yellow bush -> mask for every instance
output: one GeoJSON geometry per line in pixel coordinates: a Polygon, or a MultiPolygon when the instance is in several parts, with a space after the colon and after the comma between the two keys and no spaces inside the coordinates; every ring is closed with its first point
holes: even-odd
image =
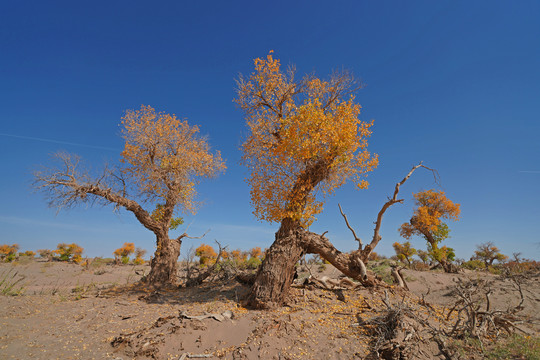
{"type": "Polygon", "coordinates": [[[76,263],[81,262],[82,258],[82,254],[84,249],[75,243],[69,244],[61,243],[57,245],[57,249],[53,252],[59,255],[59,261],[72,261],[76,263]]]}
{"type": "Polygon", "coordinates": [[[125,264],[129,263],[129,256],[135,252],[135,248],[134,243],[124,243],[124,245],[120,248],[116,249],[113,253],[117,262],[120,260],[125,264]]]}
{"type": "Polygon", "coordinates": [[[204,244],[202,244],[195,250],[195,255],[199,257],[199,261],[201,266],[205,266],[210,264],[217,259],[217,255],[215,251],[212,247],[212,246],[204,244]]]}

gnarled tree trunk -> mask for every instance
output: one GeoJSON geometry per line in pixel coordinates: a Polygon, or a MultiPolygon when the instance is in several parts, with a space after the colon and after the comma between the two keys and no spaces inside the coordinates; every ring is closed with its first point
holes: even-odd
{"type": "Polygon", "coordinates": [[[165,233],[156,234],[157,240],[157,248],[151,263],[151,270],[146,278],[146,282],[151,285],[157,286],[175,284],[177,280],[177,274],[178,268],[177,263],[180,253],[181,241],[177,239],[170,239],[166,231],[165,233]]]}
{"type": "MultiPolygon", "coordinates": [[[[386,202],[378,214],[372,242],[364,246],[350,225],[346,216],[340,208],[348,228],[352,231],[355,239],[359,244],[359,249],[350,253],[343,253],[336,249],[326,237],[305,230],[299,222],[286,217],[282,222],[280,228],[276,235],[275,241],[266,253],[265,259],[258,272],[248,298],[248,305],[255,308],[270,308],[282,305],[288,293],[294,277],[295,265],[305,253],[318,254],[347,276],[359,281],[365,286],[373,286],[377,284],[377,280],[372,276],[368,275],[365,264],[373,250],[381,239],[380,231],[383,215],[388,208],[397,203],[403,203],[402,199],[397,198],[400,188],[410,177],[415,170],[422,167],[434,171],[421,163],[412,168],[409,172],[395,187],[393,197],[386,202]]],[[[307,196],[326,175],[328,171],[328,162],[322,160],[305,170],[292,190],[292,199],[302,199],[296,203],[296,210],[299,214],[304,210],[307,196]]]]}
{"type": "Polygon", "coordinates": [[[255,280],[248,297],[248,306],[255,308],[262,309],[276,307],[282,305],[288,293],[294,277],[296,264],[305,253],[301,240],[303,230],[299,222],[286,218],[282,222],[274,242],[266,252],[264,261],[260,267],[255,280]]]}

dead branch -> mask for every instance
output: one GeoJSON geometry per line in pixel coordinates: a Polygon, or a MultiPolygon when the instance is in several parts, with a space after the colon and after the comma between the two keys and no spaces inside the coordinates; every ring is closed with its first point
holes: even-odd
{"type": "MultiPolygon", "coordinates": [[[[208,229],[203,235],[196,237],[189,236],[189,235],[185,232],[179,236],[175,239],[173,239],[179,242],[184,238],[193,239],[201,239],[205,237],[210,231],[210,229],[208,229]]],[[[186,230],[187,232],[187,229],[186,230]]]]}
{"type": "Polygon", "coordinates": [[[360,250],[361,249],[363,245],[361,240],[357,235],[355,231],[351,226],[346,215],[343,211],[340,204],[338,203],[339,210],[345,221],[347,226],[352,233],[354,237],[355,240],[358,241],[359,245],[360,250]]]}
{"type": "Polygon", "coordinates": [[[492,293],[491,282],[483,280],[474,280],[466,282],[459,279],[454,289],[453,293],[458,299],[455,304],[449,311],[446,318],[450,320],[450,315],[455,312],[457,315],[457,319],[449,335],[455,337],[462,337],[468,335],[478,338],[481,342],[486,335],[491,334],[498,335],[502,329],[509,334],[519,331],[529,335],[529,332],[517,326],[517,322],[523,322],[527,320],[516,313],[522,309],[522,301],[517,307],[506,310],[491,309],[490,297],[492,293]],[[485,310],[480,309],[485,306],[485,310]]]}
{"type": "Polygon", "coordinates": [[[401,181],[396,184],[392,198],[389,198],[387,202],[383,206],[379,212],[375,224],[374,234],[371,243],[363,249],[360,246],[359,250],[362,250],[363,260],[366,261],[372,251],[377,245],[382,238],[380,234],[380,230],[382,221],[384,214],[388,208],[396,203],[401,203],[405,200],[401,199],[396,199],[398,194],[401,186],[410,178],[414,171],[420,168],[424,168],[432,172],[436,181],[437,181],[438,177],[437,171],[424,165],[420,161],[420,163],[412,168],[409,172],[401,181]]]}
{"type": "Polygon", "coordinates": [[[396,266],[392,266],[391,273],[391,274],[395,281],[398,286],[398,287],[403,288],[407,290],[409,290],[408,286],[406,282],[402,273],[401,274],[402,269],[396,266]]]}
{"type": "Polygon", "coordinates": [[[317,254],[329,262],[345,275],[353,279],[358,280],[366,286],[374,286],[376,282],[374,278],[368,276],[365,264],[359,255],[358,251],[354,251],[350,253],[343,253],[335,248],[331,242],[325,237],[305,230],[301,237],[307,253],[317,254]]]}
{"type": "Polygon", "coordinates": [[[121,173],[116,173],[106,167],[102,174],[96,178],[92,178],[85,169],[81,169],[80,160],[78,156],[59,151],[55,156],[61,163],[57,168],[51,168],[35,172],[33,185],[36,190],[42,192],[47,196],[49,207],[56,207],[59,211],[64,208],[68,208],[85,203],[106,205],[113,204],[115,211],[122,207],[133,213],[142,225],[156,234],[162,232],[162,228],[140,204],[133,200],[127,198],[125,184],[121,173]],[[117,182],[121,183],[119,191],[117,182]]]}

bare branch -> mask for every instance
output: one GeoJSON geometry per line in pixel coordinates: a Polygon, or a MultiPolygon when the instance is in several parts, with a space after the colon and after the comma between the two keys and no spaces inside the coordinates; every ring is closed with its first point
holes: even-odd
{"type": "Polygon", "coordinates": [[[189,236],[186,232],[185,232],[176,238],[175,240],[179,242],[184,238],[193,239],[201,239],[205,237],[210,231],[212,229],[208,229],[203,235],[196,237],[189,236]]]}
{"type": "Polygon", "coordinates": [[[400,186],[404,184],[418,168],[424,168],[432,172],[437,182],[438,176],[436,170],[430,168],[424,165],[420,161],[420,163],[412,168],[409,172],[401,181],[397,183],[394,190],[393,197],[388,200],[383,206],[379,212],[376,220],[373,238],[371,242],[364,250],[364,257],[367,258],[371,252],[382,238],[380,235],[380,231],[382,220],[384,214],[388,208],[396,203],[402,203],[404,199],[396,199],[400,189],[400,186]]]}
{"type": "Polygon", "coordinates": [[[359,245],[359,250],[361,250],[363,245],[361,239],[356,235],[355,231],[351,226],[346,215],[343,211],[340,204],[338,203],[339,210],[345,221],[347,226],[352,233],[354,237],[355,240],[358,241],[359,245]]]}
{"type": "Polygon", "coordinates": [[[116,191],[110,183],[112,178],[113,185],[116,179],[121,179],[121,175],[110,176],[114,173],[110,169],[106,168],[101,176],[95,179],[91,178],[86,171],[79,171],[79,165],[80,161],[77,156],[66,153],[57,153],[56,157],[61,161],[61,165],[57,168],[51,168],[33,173],[35,178],[34,185],[35,189],[44,193],[48,200],[49,207],[56,207],[59,211],[64,208],[69,208],[79,204],[90,202],[92,204],[99,202],[104,205],[113,204],[115,208],[123,207],[127,210],[133,212],[139,221],[147,228],[155,233],[163,231],[161,227],[136,201],[129,199],[124,196],[125,186],[121,192],[116,191]]]}

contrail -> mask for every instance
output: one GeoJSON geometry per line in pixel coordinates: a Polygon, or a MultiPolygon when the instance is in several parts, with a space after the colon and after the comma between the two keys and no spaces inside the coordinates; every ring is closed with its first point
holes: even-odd
{"type": "Polygon", "coordinates": [[[517,172],[521,173],[540,173],[540,171],[530,170],[524,170],[520,171],[517,172]]]}
{"type": "Polygon", "coordinates": [[[119,151],[117,148],[105,147],[101,146],[91,145],[62,141],[51,139],[42,138],[26,136],[15,135],[3,133],[0,133],[1,136],[5,136],[15,138],[29,140],[39,141],[59,144],[77,146],[91,148],[104,150],[119,151]]]}

